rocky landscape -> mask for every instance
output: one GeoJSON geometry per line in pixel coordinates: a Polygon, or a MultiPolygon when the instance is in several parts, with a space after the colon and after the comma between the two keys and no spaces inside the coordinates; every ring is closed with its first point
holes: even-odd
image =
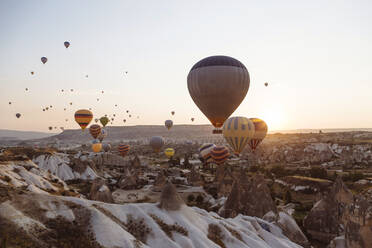
{"type": "Polygon", "coordinates": [[[0,156],[0,244],[4,247],[233,247],[372,247],[372,241],[372,133],[364,132],[287,134],[270,134],[254,154],[246,149],[239,158],[233,156],[223,165],[203,164],[198,158],[198,148],[202,142],[208,141],[224,143],[222,139],[207,136],[190,134],[187,138],[166,137],[166,146],[175,148],[177,154],[171,159],[167,159],[163,153],[154,153],[148,146],[146,138],[136,139],[136,134],[127,140],[131,147],[130,153],[124,159],[117,151],[117,143],[123,140],[119,134],[105,141],[111,143],[112,148],[109,152],[91,153],[89,144],[84,141],[77,142],[69,138],[76,131],[69,130],[59,135],[38,140],[29,140],[2,146],[0,156]]]}

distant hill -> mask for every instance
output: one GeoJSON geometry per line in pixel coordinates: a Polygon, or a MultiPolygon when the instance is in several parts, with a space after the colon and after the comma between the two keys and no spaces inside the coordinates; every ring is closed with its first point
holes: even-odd
{"type": "Polygon", "coordinates": [[[29,131],[22,131],[10,130],[6,130],[0,129],[0,140],[22,140],[35,139],[39,139],[49,137],[55,135],[55,133],[48,133],[29,131]]]}

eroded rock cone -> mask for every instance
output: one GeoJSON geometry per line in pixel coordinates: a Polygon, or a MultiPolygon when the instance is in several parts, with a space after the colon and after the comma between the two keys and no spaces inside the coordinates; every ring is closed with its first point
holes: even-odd
{"type": "Polygon", "coordinates": [[[170,211],[174,211],[178,210],[182,207],[181,206],[185,204],[181,197],[179,195],[175,187],[171,182],[167,182],[164,187],[160,198],[160,202],[159,207],[166,210],[170,211]]]}
{"type": "Polygon", "coordinates": [[[262,218],[267,212],[272,211],[277,214],[277,209],[275,204],[271,197],[270,191],[264,179],[263,175],[258,175],[258,174],[253,177],[249,183],[246,176],[242,175],[239,180],[234,182],[234,185],[225,203],[224,208],[222,215],[224,218],[230,217],[232,218],[239,214],[240,214],[262,218]]]}
{"type": "Polygon", "coordinates": [[[161,191],[165,185],[167,181],[166,182],[166,178],[163,172],[164,171],[160,171],[158,174],[157,178],[155,180],[153,188],[154,191],[161,191]]]}
{"type": "Polygon", "coordinates": [[[312,238],[327,244],[333,239],[338,236],[343,232],[342,221],[343,214],[345,213],[347,205],[353,203],[353,195],[343,182],[341,178],[342,177],[338,177],[329,192],[325,194],[323,198],[315,204],[309,213],[304,220],[304,226],[309,234],[313,237],[312,238]]]}
{"type": "Polygon", "coordinates": [[[194,168],[193,166],[191,170],[191,171],[188,176],[188,182],[193,186],[203,186],[203,181],[200,175],[194,168]]]}
{"type": "Polygon", "coordinates": [[[100,178],[96,178],[93,182],[91,188],[89,196],[89,199],[99,201],[110,203],[114,203],[110,189],[106,186],[105,181],[104,179],[100,178]]]}

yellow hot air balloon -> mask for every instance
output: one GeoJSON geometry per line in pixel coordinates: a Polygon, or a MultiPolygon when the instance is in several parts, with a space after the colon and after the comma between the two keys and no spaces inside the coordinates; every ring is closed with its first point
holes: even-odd
{"type": "Polygon", "coordinates": [[[176,151],[172,148],[167,148],[167,150],[166,148],[164,152],[165,154],[169,159],[174,156],[175,152],[176,151]]]}
{"type": "Polygon", "coordinates": [[[266,123],[262,120],[258,118],[250,118],[250,119],[253,123],[255,127],[255,131],[254,135],[250,141],[249,144],[252,150],[255,151],[255,150],[265,137],[267,133],[268,129],[268,127],[266,123]]]}
{"type": "Polygon", "coordinates": [[[96,153],[100,152],[102,148],[102,144],[100,143],[96,143],[92,144],[92,150],[96,153]]]}
{"type": "Polygon", "coordinates": [[[235,154],[240,154],[242,150],[243,150],[250,140],[254,135],[255,131],[255,128],[253,122],[249,119],[245,117],[231,117],[227,120],[226,120],[223,126],[223,135],[225,139],[233,149],[235,154]]]}
{"type": "Polygon", "coordinates": [[[77,111],[76,110],[74,117],[75,115],[75,120],[80,126],[83,131],[87,126],[88,126],[91,121],[93,117],[93,115],[91,111],[85,109],[81,109],[77,111]]]}

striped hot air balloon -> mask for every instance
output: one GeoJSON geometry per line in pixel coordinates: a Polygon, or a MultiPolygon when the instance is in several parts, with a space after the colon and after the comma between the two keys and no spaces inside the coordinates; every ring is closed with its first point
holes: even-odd
{"type": "Polygon", "coordinates": [[[121,156],[124,157],[126,156],[130,149],[130,146],[129,145],[121,144],[118,146],[118,150],[121,156]]]}
{"type": "Polygon", "coordinates": [[[206,164],[207,163],[213,162],[210,152],[211,152],[211,151],[215,146],[214,144],[210,143],[206,143],[202,145],[199,149],[199,153],[201,157],[202,157],[206,164]]]}
{"type": "Polygon", "coordinates": [[[175,150],[172,148],[167,148],[167,150],[166,148],[164,152],[165,154],[168,158],[169,158],[173,157],[175,153],[175,150]]]}
{"type": "Polygon", "coordinates": [[[255,132],[255,130],[253,122],[249,119],[245,117],[231,117],[224,123],[223,128],[223,135],[225,139],[229,144],[237,155],[241,153],[241,152],[245,147],[253,136],[255,132]]]}
{"type": "Polygon", "coordinates": [[[93,115],[91,111],[85,109],[81,109],[77,111],[76,110],[74,117],[75,115],[75,120],[80,126],[83,131],[89,124],[93,118],[93,115]]]}
{"type": "Polygon", "coordinates": [[[219,165],[222,164],[229,158],[230,154],[228,150],[225,146],[215,146],[211,151],[211,156],[214,162],[219,165]]]}
{"type": "Polygon", "coordinates": [[[96,139],[101,132],[101,128],[98,124],[94,124],[90,126],[89,131],[93,138],[96,139]]]}
{"type": "Polygon", "coordinates": [[[100,141],[100,142],[104,141],[102,140],[107,137],[107,131],[105,129],[101,128],[101,130],[99,134],[98,133],[98,138],[100,141]]]}
{"type": "Polygon", "coordinates": [[[173,125],[173,121],[171,120],[166,120],[165,123],[166,128],[169,130],[170,130],[173,125]]]}
{"type": "Polygon", "coordinates": [[[255,151],[255,150],[265,137],[267,133],[268,129],[268,127],[266,123],[262,120],[258,118],[250,118],[250,119],[253,123],[255,127],[255,132],[252,138],[249,143],[250,146],[253,151],[255,151]]]}

